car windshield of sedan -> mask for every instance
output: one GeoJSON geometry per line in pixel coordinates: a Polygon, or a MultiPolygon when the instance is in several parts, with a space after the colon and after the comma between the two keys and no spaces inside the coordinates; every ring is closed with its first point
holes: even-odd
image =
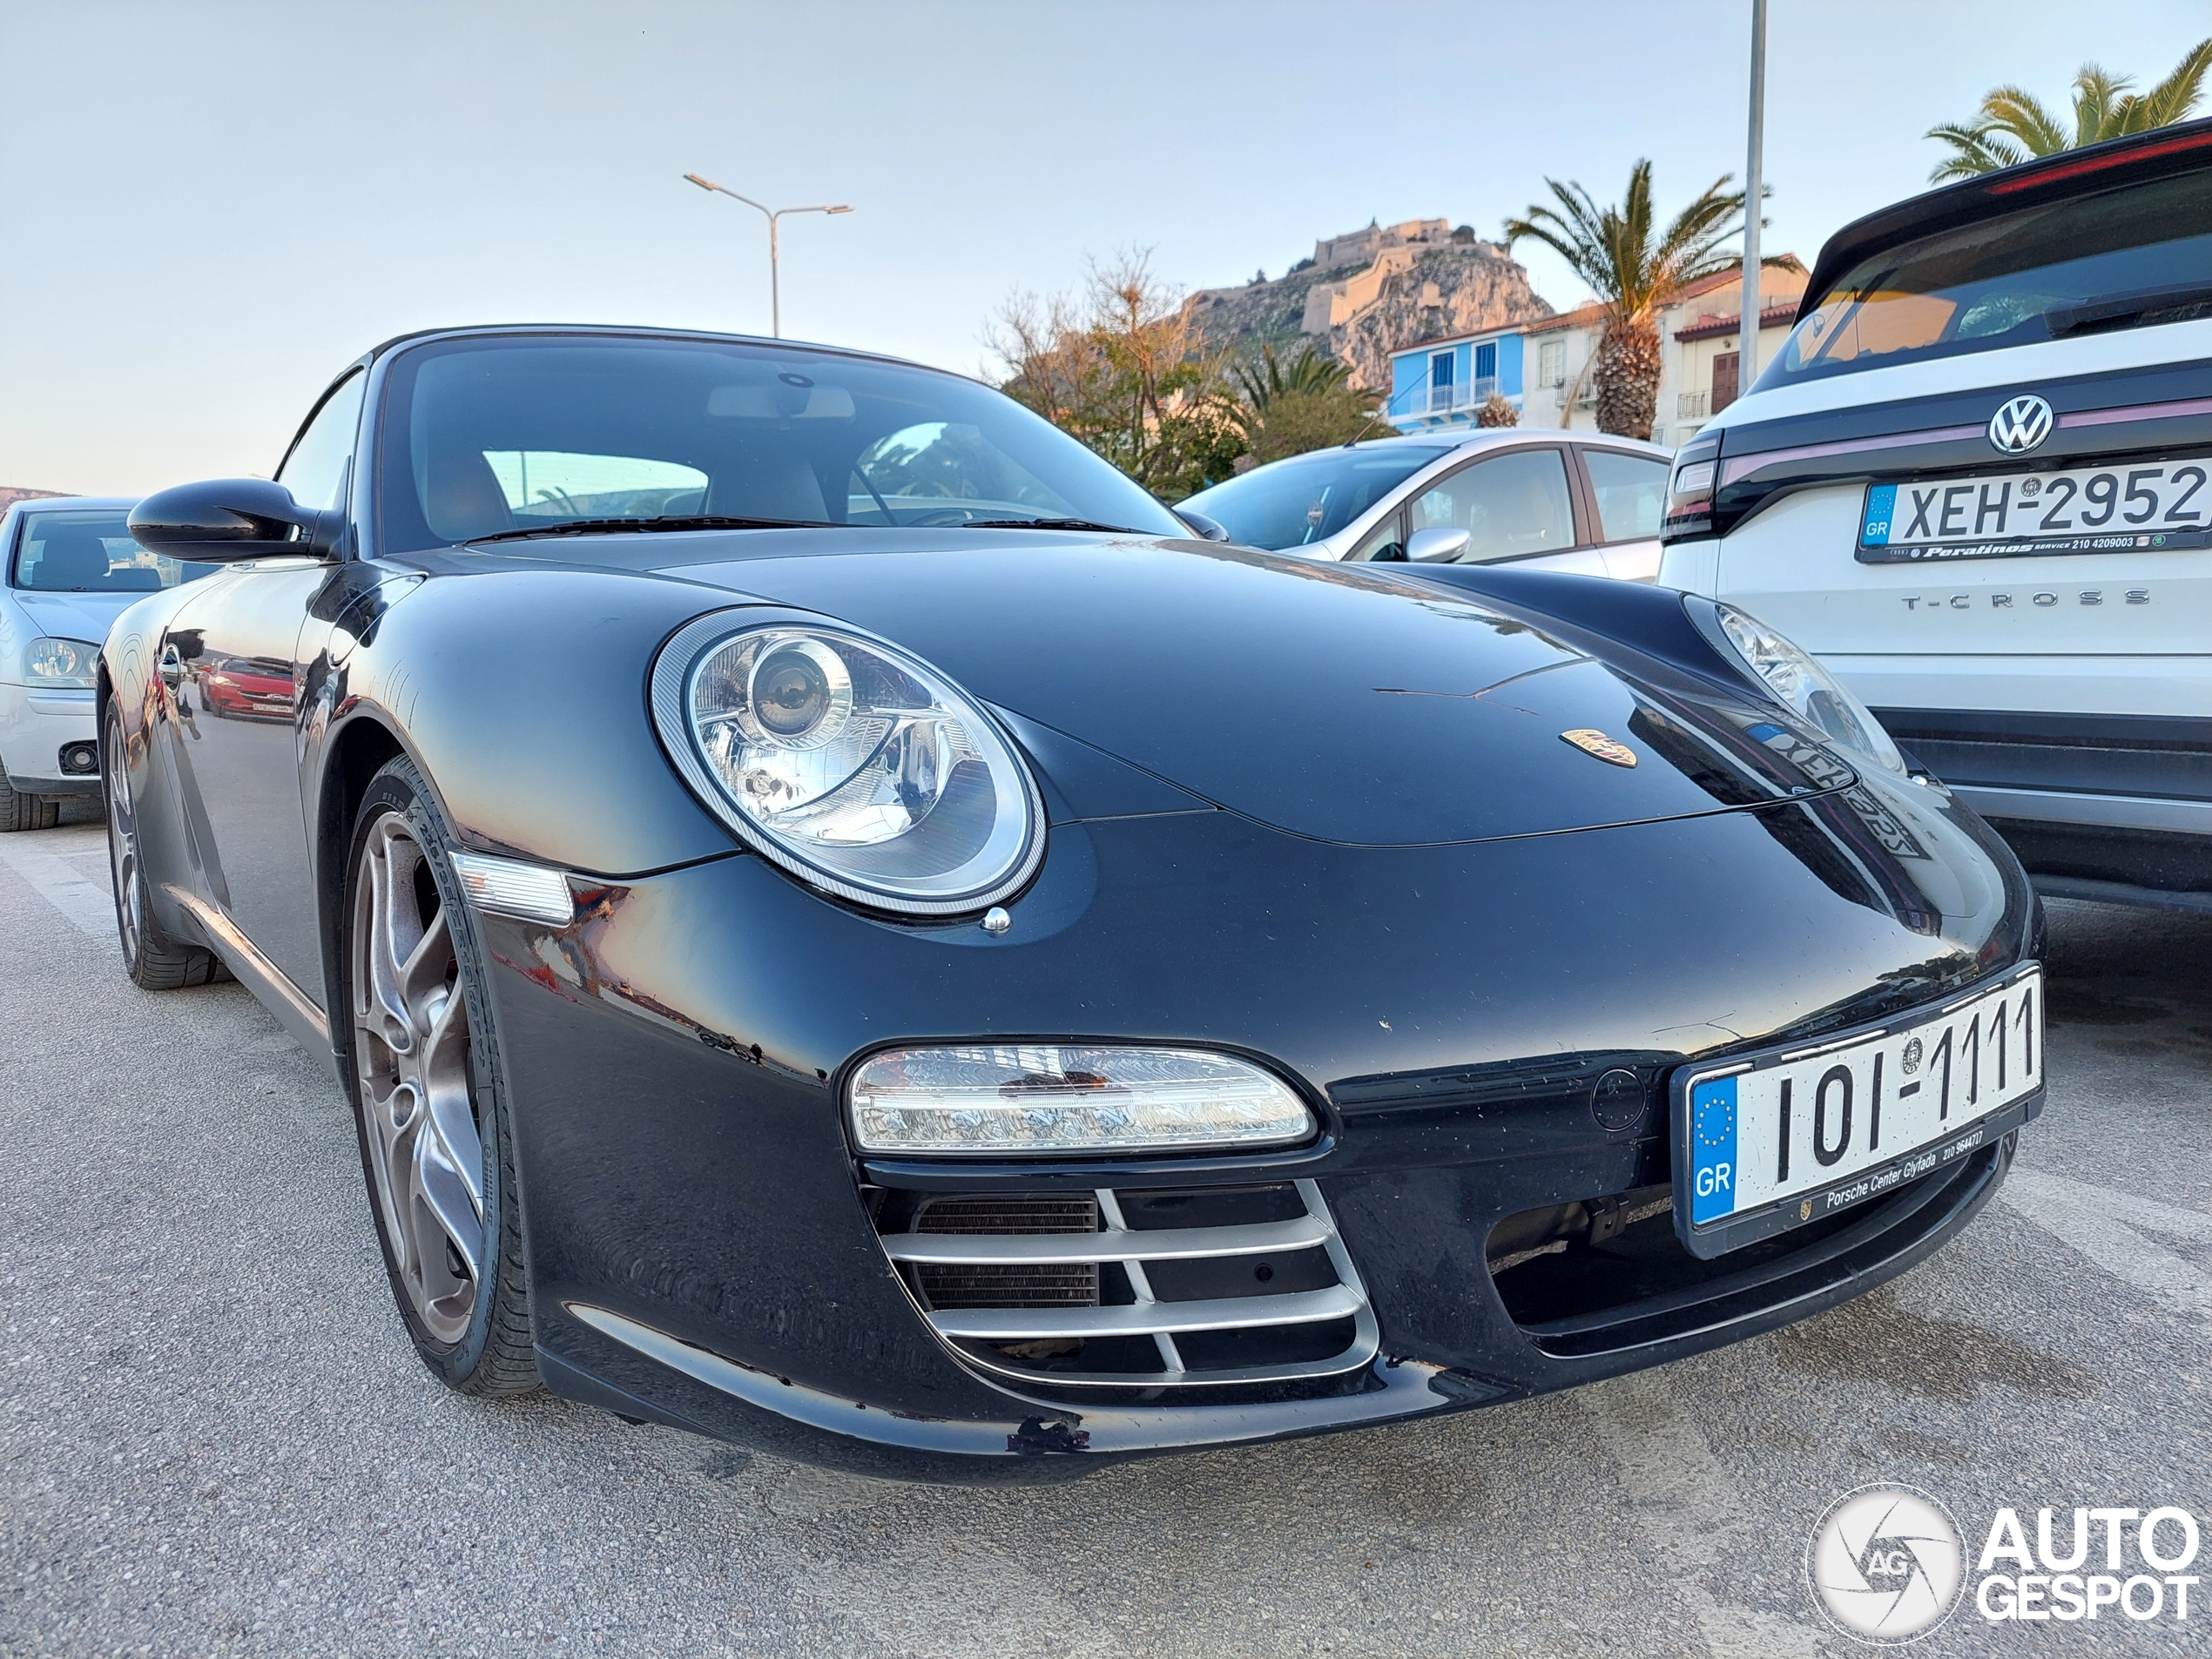
{"type": "Polygon", "coordinates": [[[1393,442],[1373,447],[1331,448],[1265,465],[1196,495],[1180,505],[1219,523],[1236,543],[1276,550],[1303,547],[1337,533],[1418,470],[1449,452],[1449,446],[1393,442]]]}
{"type": "Polygon", "coordinates": [[[25,513],[10,572],[10,585],[24,590],[111,594],[152,592],[212,574],[219,566],[206,563],[188,563],[144,550],[131,536],[125,510],[87,511],[79,509],[25,513]]]}
{"type": "Polygon", "coordinates": [[[604,528],[703,528],[744,523],[892,528],[1100,527],[1171,537],[1189,533],[1153,496],[1092,452],[1006,396],[951,374],[803,347],[683,340],[528,336],[431,341],[397,358],[385,397],[381,500],[386,547],[395,552],[511,534],[604,528]]]}

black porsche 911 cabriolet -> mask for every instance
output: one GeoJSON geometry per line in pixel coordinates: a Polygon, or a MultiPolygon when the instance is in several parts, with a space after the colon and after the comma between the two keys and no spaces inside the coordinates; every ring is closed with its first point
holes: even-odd
{"type": "Polygon", "coordinates": [[[1827,1308],[1919,1262],[1989,1200],[2042,1096],[2038,907],[2012,855],[1813,662],[1749,615],[1672,591],[1493,566],[1318,563],[1205,540],[1120,473],[1002,395],[956,376],[832,348],[637,328],[500,327],[411,335],[368,353],[322,397],[274,481],[179,486],[139,504],[131,529],[153,552],[229,567],[126,611],[105,643],[98,691],[118,922],[132,976],[154,988],[233,973],[332,1068],[356,1111],[368,1195],[400,1310],[426,1364],[472,1394],[536,1388],[803,1458],[950,1478],[1078,1469],[1112,1454],[1283,1436],[1496,1402],[1676,1358],[1827,1308]],[[189,687],[239,660],[283,683],[277,718],[212,720],[189,687]]]}

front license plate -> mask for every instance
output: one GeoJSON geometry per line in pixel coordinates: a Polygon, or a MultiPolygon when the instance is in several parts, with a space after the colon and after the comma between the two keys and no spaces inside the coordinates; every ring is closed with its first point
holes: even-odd
{"type": "Polygon", "coordinates": [[[1873,563],[2112,552],[2141,549],[2183,549],[2212,546],[2212,458],[2041,473],[1993,474],[1966,478],[1871,485],[1865,496],[1857,559],[1873,563]]]}
{"type": "Polygon", "coordinates": [[[1877,1197],[1979,1149],[2020,1124],[2042,1084],[2043,1046],[2040,968],[2029,963],[2000,984],[1844,1037],[1677,1072],[1674,1089],[1676,1217],[1678,1233],[1692,1253],[1706,1258],[1877,1197]]]}

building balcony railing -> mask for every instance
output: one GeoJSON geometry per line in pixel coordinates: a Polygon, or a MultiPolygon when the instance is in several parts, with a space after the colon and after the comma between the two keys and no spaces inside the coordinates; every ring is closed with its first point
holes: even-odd
{"type": "Polygon", "coordinates": [[[1703,420],[1708,413],[1709,393],[1703,391],[1677,394],[1677,420],[1703,420]]]}
{"type": "Polygon", "coordinates": [[[1386,413],[1393,417],[1440,415],[1480,406],[1499,391],[1497,376],[1483,376],[1470,381],[1415,385],[1391,399],[1386,413]]]}

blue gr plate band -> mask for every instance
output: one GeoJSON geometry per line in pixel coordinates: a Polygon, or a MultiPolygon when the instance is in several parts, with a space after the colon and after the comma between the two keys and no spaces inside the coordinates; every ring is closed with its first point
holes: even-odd
{"type": "Polygon", "coordinates": [[[1860,542],[1862,547],[1883,547],[1888,544],[1891,537],[1898,488],[1894,483],[1870,486],[1865,503],[1860,542]]]}

